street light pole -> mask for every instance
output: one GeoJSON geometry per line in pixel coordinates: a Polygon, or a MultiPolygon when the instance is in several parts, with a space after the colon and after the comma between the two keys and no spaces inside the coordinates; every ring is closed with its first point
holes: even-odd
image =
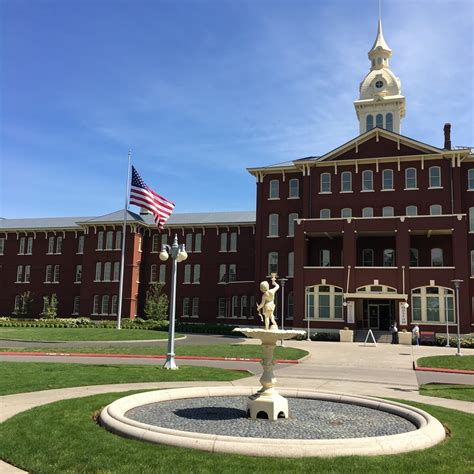
{"type": "MultiPolygon", "coordinates": [[[[284,294],[285,284],[287,280],[288,279],[282,278],[279,279],[282,291],[281,296],[281,328],[282,332],[284,329],[284,325],[285,309],[284,311],[285,305],[285,301],[284,294]]],[[[281,342],[281,346],[284,347],[284,341],[282,338],[281,342]]]]}
{"type": "Polygon", "coordinates": [[[457,350],[456,355],[458,356],[462,356],[461,351],[461,346],[460,327],[459,296],[459,292],[460,284],[464,281],[459,279],[455,279],[451,281],[454,283],[456,292],[456,301],[455,303],[456,307],[457,329],[457,350]]]}
{"type": "Polygon", "coordinates": [[[174,343],[175,324],[176,304],[176,292],[177,270],[177,263],[187,259],[187,255],[184,244],[179,245],[176,233],[174,239],[172,246],[165,244],[162,246],[162,250],[159,255],[160,261],[166,261],[171,255],[172,261],[171,286],[169,324],[168,347],[166,360],[163,366],[164,369],[173,370],[179,369],[175,362],[174,343]]]}
{"type": "Polygon", "coordinates": [[[446,293],[445,294],[445,310],[446,328],[446,339],[447,337],[446,347],[450,348],[449,335],[449,328],[448,309],[448,305],[447,303],[448,301],[446,293]]]}

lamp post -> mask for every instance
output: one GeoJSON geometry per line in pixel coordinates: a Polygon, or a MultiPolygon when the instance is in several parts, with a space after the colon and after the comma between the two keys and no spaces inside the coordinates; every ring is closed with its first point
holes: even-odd
{"type": "MultiPolygon", "coordinates": [[[[287,280],[286,278],[280,278],[279,280],[282,291],[281,294],[281,329],[283,332],[284,328],[284,324],[285,310],[284,312],[285,305],[285,301],[284,294],[285,284],[287,280]]],[[[282,338],[281,342],[281,346],[284,347],[284,341],[282,338]]]]}
{"type": "Polygon", "coordinates": [[[456,355],[458,356],[462,356],[461,351],[461,347],[460,326],[459,305],[459,292],[460,284],[464,281],[459,279],[455,279],[451,281],[453,282],[454,284],[456,292],[456,298],[455,305],[456,309],[457,327],[457,350],[456,355]]]}
{"type": "Polygon", "coordinates": [[[160,261],[167,261],[170,255],[172,259],[170,311],[169,318],[169,325],[168,346],[167,357],[163,367],[165,369],[174,370],[179,369],[175,362],[174,345],[175,319],[176,307],[176,283],[177,263],[186,260],[188,255],[187,255],[184,244],[179,245],[176,233],[174,239],[172,246],[165,244],[162,246],[162,250],[159,255],[160,261]]]}
{"type": "Polygon", "coordinates": [[[445,294],[445,310],[446,328],[446,339],[447,337],[446,347],[450,348],[449,335],[449,326],[448,309],[448,305],[447,303],[448,301],[446,293],[445,294]]]}

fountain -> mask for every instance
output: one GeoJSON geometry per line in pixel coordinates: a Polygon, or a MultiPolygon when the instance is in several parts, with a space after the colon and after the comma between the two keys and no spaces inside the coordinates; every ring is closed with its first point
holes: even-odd
{"type": "Polygon", "coordinates": [[[265,324],[265,329],[239,328],[234,329],[249,337],[261,340],[263,353],[261,387],[257,392],[250,387],[215,386],[160,390],[136,394],[121,398],[101,410],[100,422],[107,430],[126,437],[154,443],[214,452],[255,456],[280,457],[306,457],[310,456],[329,457],[353,455],[387,455],[423,449],[433,446],[444,440],[446,432],[440,422],[423,410],[399,403],[370,397],[296,389],[276,389],[276,379],[273,372],[273,352],[278,340],[291,339],[306,332],[297,330],[279,331],[274,318],[274,299],[278,286],[276,276],[272,275],[272,289],[266,281],[261,283],[262,299],[256,310],[265,324]]]}

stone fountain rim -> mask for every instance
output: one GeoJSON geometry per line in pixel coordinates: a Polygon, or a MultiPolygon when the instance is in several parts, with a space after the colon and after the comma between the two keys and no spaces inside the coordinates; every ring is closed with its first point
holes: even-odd
{"type": "Polygon", "coordinates": [[[409,420],[418,428],[413,431],[392,435],[371,437],[304,440],[298,439],[277,439],[236,437],[170,429],[139,422],[125,417],[125,413],[134,408],[148,404],[179,399],[224,396],[249,396],[255,393],[255,387],[194,387],[177,389],[159,390],[131,395],[114,401],[101,411],[100,422],[107,430],[126,437],[154,443],[221,453],[271,457],[332,457],[354,455],[365,455],[369,456],[395,454],[425,449],[437,444],[445,439],[445,429],[438,420],[423,410],[396,402],[365,396],[297,389],[280,389],[279,392],[286,397],[321,400],[358,405],[391,413],[409,420]]]}

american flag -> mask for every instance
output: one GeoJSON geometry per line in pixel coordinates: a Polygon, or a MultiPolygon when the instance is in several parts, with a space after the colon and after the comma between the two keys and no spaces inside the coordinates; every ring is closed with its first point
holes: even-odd
{"type": "Polygon", "coordinates": [[[144,182],[134,167],[132,165],[132,175],[130,195],[130,204],[137,205],[150,211],[154,216],[155,223],[159,228],[163,228],[163,226],[170,216],[175,206],[175,204],[151,190],[144,182]]]}

